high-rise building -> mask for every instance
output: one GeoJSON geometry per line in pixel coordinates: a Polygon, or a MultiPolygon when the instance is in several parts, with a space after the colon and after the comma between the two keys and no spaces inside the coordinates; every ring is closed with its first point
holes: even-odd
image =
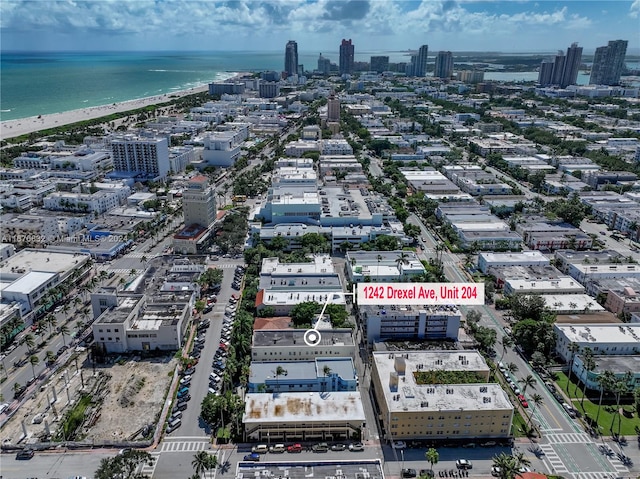
{"type": "Polygon", "coordinates": [[[565,88],[570,85],[576,85],[578,73],[581,62],[583,48],[578,46],[578,44],[574,42],[567,50],[563,73],[560,85],[561,88],[565,88]]]}
{"type": "Polygon", "coordinates": [[[111,151],[113,160],[114,170],[123,172],[138,173],[150,179],[163,178],[169,173],[170,167],[168,141],[166,137],[149,138],[136,136],[131,134],[114,136],[111,142],[111,151]]]}
{"type": "Polygon", "coordinates": [[[609,41],[607,46],[597,48],[594,57],[589,84],[602,85],[615,85],[619,84],[620,79],[624,66],[624,61],[627,49],[628,41],[624,40],[616,40],[614,41],[609,41]]]}
{"type": "Polygon", "coordinates": [[[298,50],[296,41],[291,40],[287,42],[285,50],[285,61],[284,70],[287,76],[291,76],[298,73],[298,50]]]}
{"type": "Polygon", "coordinates": [[[415,61],[414,71],[413,72],[413,76],[422,77],[426,76],[427,70],[427,65],[428,45],[423,45],[419,48],[417,56],[413,57],[415,61]]]}
{"type": "Polygon", "coordinates": [[[543,60],[540,67],[538,82],[541,86],[546,86],[555,85],[563,88],[577,83],[577,77],[582,57],[582,47],[578,47],[578,43],[573,43],[567,50],[566,54],[559,50],[553,60],[543,60]]]}
{"type": "Polygon", "coordinates": [[[184,222],[185,226],[196,225],[207,228],[216,220],[216,211],[215,190],[213,186],[209,184],[208,178],[202,175],[198,175],[190,179],[187,186],[187,189],[183,191],[183,208],[184,222]]]}
{"type": "Polygon", "coordinates": [[[444,79],[448,79],[452,77],[453,71],[453,57],[451,51],[440,51],[437,55],[435,61],[434,77],[444,79]]]}
{"type": "Polygon", "coordinates": [[[329,75],[331,70],[331,63],[330,59],[323,57],[321,53],[320,54],[317,64],[317,71],[324,75],[329,75]]]}
{"type": "Polygon", "coordinates": [[[328,100],[327,104],[328,108],[327,115],[327,121],[332,122],[336,122],[340,121],[340,100],[333,95],[331,95],[328,100]]]}
{"type": "Polygon", "coordinates": [[[346,74],[352,74],[354,70],[354,46],[351,39],[347,40],[343,39],[340,46],[339,53],[339,71],[341,75],[346,74]]]}
{"type": "Polygon", "coordinates": [[[389,70],[389,56],[371,56],[370,61],[370,70],[380,73],[384,72],[389,70]]]}

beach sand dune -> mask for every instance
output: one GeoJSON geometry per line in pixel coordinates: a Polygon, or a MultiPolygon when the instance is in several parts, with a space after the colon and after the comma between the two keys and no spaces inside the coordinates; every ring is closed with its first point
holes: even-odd
{"type": "Polygon", "coordinates": [[[171,101],[170,97],[183,96],[208,91],[208,86],[204,85],[202,86],[176,92],[101,106],[91,107],[59,113],[19,119],[0,122],[0,139],[7,139],[43,130],[86,120],[98,118],[112,114],[131,110],[151,105],[171,101]]]}

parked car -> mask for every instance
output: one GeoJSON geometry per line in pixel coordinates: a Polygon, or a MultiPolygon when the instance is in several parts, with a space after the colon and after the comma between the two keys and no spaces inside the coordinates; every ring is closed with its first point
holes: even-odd
{"type": "Polygon", "coordinates": [[[417,473],[415,469],[407,468],[406,469],[402,469],[401,476],[401,477],[405,479],[418,477],[417,476],[417,473]]]}
{"type": "Polygon", "coordinates": [[[260,454],[256,453],[250,453],[252,454],[245,455],[243,458],[244,461],[259,462],[260,460],[260,454]]]}
{"type": "Polygon", "coordinates": [[[392,448],[397,449],[405,449],[406,447],[406,443],[403,441],[393,441],[392,444],[392,448]]]}
{"type": "Polygon", "coordinates": [[[345,444],[337,443],[339,444],[334,444],[331,446],[331,450],[334,451],[343,451],[347,449],[347,447],[345,444]]]}
{"type": "Polygon", "coordinates": [[[327,443],[319,443],[312,446],[312,451],[318,453],[325,453],[329,451],[329,447],[327,443]]]}
{"type": "Polygon", "coordinates": [[[20,451],[16,454],[16,459],[19,460],[28,460],[34,457],[35,453],[33,449],[31,449],[27,448],[20,451]]]}
{"type": "Polygon", "coordinates": [[[189,375],[190,376],[195,372],[195,368],[194,367],[190,367],[181,372],[182,375],[185,376],[189,375]]]}
{"type": "Polygon", "coordinates": [[[458,469],[462,469],[467,470],[472,469],[472,462],[466,459],[459,459],[457,460],[456,461],[456,466],[458,469]]]}
{"type": "Polygon", "coordinates": [[[173,410],[174,414],[177,411],[183,411],[187,409],[188,405],[188,403],[186,402],[181,402],[176,405],[173,410]]]}
{"type": "Polygon", "coordinates": [[[269,452],[272,453],[284,453],[286,450],[286,448],[284,444],[275,444],[269,448],[269,452]]]}
{"type": "Polygon", "coordinates": [[[364,451],[364,446],[361,442],[357,442],[349,445],[349,450],[353,452],[357,452],[364,451]]]}
{"type": "Polygon", "coordinates": [[[265,444],[260,444],[253,447],[252,448],[252,453],[256,453],[261,454],[267,453],[269,450],[268,446],[265,444]]]}
{"type": "Polygon", "coordinates": [[[166,435],[167,434],[171,434],[174,431],[180,427],[181,423],[181,419],[176,419],[178,420],[175,420],[170,423],[169,424],[165,430],[166,435]]]}
{"type": "Polygon", "coordinates": [[[521,394],[520,395],[519,393],[518,398],[521,404],[524,408],[528,408],[528,403],[525,397],[521,394]]]}
{"type": "Polygon", "coordinates": [[[186,394],[182,396],[177,399],[178,404],[185,403],[191,400],[191,395],[187,393],[188,394],[186,394]]]}
{"type": "Polygon", "coordinates": [[[180,379],[180,384],[182,385],[186,385],[190,384],[191,380],[191,375],[187,375],[180,379]]]}
{"type": "Polygon", "coordinates": [[[498,466],[492,466],[491,471],[491,475],[495,477],[500,477],[501,473],[501,468],[498,466]]]}
{"type": "Polygon", "coordinates": [[[294,444],[287,447],[287,451],[290,453],[298,453],[302,452],[302,445],[298,443],[294,444]]]}

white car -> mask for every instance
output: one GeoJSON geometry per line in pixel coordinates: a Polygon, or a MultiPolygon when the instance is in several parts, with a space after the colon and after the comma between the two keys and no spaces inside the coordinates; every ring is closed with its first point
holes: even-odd
{"type": "Polygon", "coordinates": [[[406,443],[403,441],[393,441],[392,444],[392,448],[397,449],[405,449],[406,447],[406,443]]]}
{"type": "Polygon", "coordinates": [[[191,375],[187,375],[182,378],[181,377],[180,383],[181,385],[185,385],[190,383],[191,381],[191,375]]]}
{"type": "Polygon", "coordinates": [[[457,460],[456,461],[456,465],[457,469],[472,469],[472,462],[466,459],[459,459],[457,460]]]}

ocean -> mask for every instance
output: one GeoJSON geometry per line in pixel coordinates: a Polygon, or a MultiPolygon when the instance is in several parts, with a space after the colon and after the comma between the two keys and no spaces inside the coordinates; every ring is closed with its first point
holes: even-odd
{"type": "MultiPolygon", "coordinates": [[[[253,70],[283,70],[284,52],[100,52],[96,53],[76,52],[46,52],[28,53],[2,52],[0,59],[0,120],[3,121],[103,105],[183,90],[228,78],[235,72],[253,70]]],[[[300,55],[300,63],[316,64],[318,55],[300,55]]]]}
{"type": "MultiPolygon", "coordinates": [[[[230,78],[235,72],[272,70],[281,71],[284,65],[284,51],[272,52],[45,52],[28,53],[4,52],[0,55],[0,120],[4,121],[98,106],[183,90],[230,78]]],[[[489,71],[484,74],[486,80],[519,81],[536,81],[538,72],[511,72],[489,71]]],[[[356,60],[367,61],[371,55],[388,55],[391,62],[405,62],[409,60],[409,51],[381,52],[360,52],[356,60]]],[[[299,53],[299,63],[309,70],[316,66],[319,53],[299,53]]],[[[582,73],[578,77],[578,84],[588,83],[588,76],[582,73]]],[[[337,54],[323,54],[337,63],[337,54]]]]}

